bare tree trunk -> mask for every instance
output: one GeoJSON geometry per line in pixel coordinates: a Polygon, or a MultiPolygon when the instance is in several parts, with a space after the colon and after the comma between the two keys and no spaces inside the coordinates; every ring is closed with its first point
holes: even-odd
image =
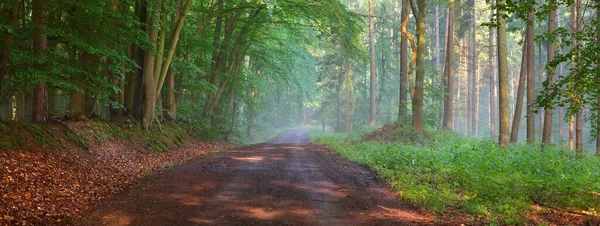
{"type": "MultiPolygon", "coordinates": [[[[33,50],[35,56],[42,57],[47,47],[47,40],[45,33],[46,28],[44,23],[46,22],[48,11],[48,2],[44,0],[32,0],[32,14],[34,27],[33,50]]],[[[36,123],[46,122],[49,116],[47,102],[47,86],[45,82],[42,82],[35,85],[33,99],[32,121],[36,123]]],[[[37,69],[41,70],[42,68],[37,69]]]]}
{"type": "MultiPolygon", "coordinates": [[[[10,32],[5,32],[5,36],[1,46],[2,51],[0,53],[0,95],[3,95],[2,88],[4,79],[7,69],[11,47],[14,42],[14,35],[10,32]]],[[[8,15],[7,26],[14,29],[17,25],[18,20],[17,19],[19,8],[18,0],[13,0],[6,4],[10,4],[10,9],[8,15]]]]}
{"type": "MultiPolygon", "coordinates": [[[[435,19],[436,17],[435,24],[435,28],[436,32],[435,37],[435,53],[436,69],[439,70],[440,70],[441,65],[440,64],[440,19],[439,6],[439,2],[435,7],[435,19]]],[[[453,0],[450,2],[452,3],[453,0]]]]}
{"type": "MultiPolygon", "coordinates": [[[[508,85],[508,64],[507,59],[506,36],[506,25],[504,17],[501,15],[497,15],[498,27],[497,29],[498,33],[498,38],[497,42],[498,46],[498,65],[499,87],[499,143],[502,148],[508,143],[509,139],[509,131],[510,127],[509,120],[508,85]]],[[[504,5],[506,0],[499,0],[499,5],[504,5]]]]}
{"type": "MultiPolygon", "coordinates": [[[[399,96],[399,121],[402,122],[407,116],[408,87],[408,48],[407,39],[405,35],[400,35],[400,73],[399,96]]],[[[401,24],[406,25],[408,22],[408,0],[402,0],[401,19],[401,24]]]]}
{"type": "MultiPolygon", "coordinates": [[[[597,112],[598,116],[596,124],[596,155],[600,155],[600,94],[597,98],[597,104],[598,108],[597,112]]],[[[600,21],[600,2],[596,2],[597,11],[596,12],[596,19],[600,21]]],[[[600,32],[598,32],[597,43],[598,46],[600,46],[600,32]]],[[[600,67],[600,60],[599,58],[596,67],[600,67]]]]}
{"type": "Polygon", "coordinates": [[[490,56],[489,59],[489,68],[490,74],[489,85],[490,87],[489,114],[490,136],[492,137],[496,137],[496,98],[497,100],[496,93],[496,76],[494,54],[495,56],[494,46],[495,40],[495,29],[490,29],[489,43],[489,47],[488,51],[490,56]]]}
{"type": "MultiPolygon", "coordinates": [[[[575,117],[575,136],[576,138],[575,143],[575,147],[578,154],[581,155],[583,154],[583,114],[582,116],[583,107],[581,107],[575,117]]],[[[582,31],[581,30],[583,16],[582,11],[582,0],[576,0],[575,5],[576,16],[575,19],[575,26],[576,32],[582,31]]],[[[575,58],[580,54],[578,44],[579,46],[579,41],[575,41],[575,58]]],[[[582,98],[578,96],[577,99],[582,98]]]]}
{"type": "Polygon", "coordinates": [[[166,89],[167,95],[166,101],[167,109],[167,119],[173,121],[177,119],[177,105],[175,95],[175,75],[172,67],[170,67],[170,68],[167,75],[167,91],[166,89]]]}
{"type": "MultiPolygon", "coordinates": [[[[551,106],[544,109],[544,122],[542,134],[542,147],[549,145],[551,141],[552,129],[552,119],[553,115],[551,106]]],[[[550,10],[548,17],[548,33],[553,33],[556,25],[555,21],[557,16],[555,10],[550,10]]],[[[550,90],[553,84],[554,69],[552,69],[547,71],[547,87],[548,87],[546,95],[551,95],[550,90]]],[[[548,53],[548,62],[552,62],[554,60],[555,50],[555,46],[554,42],[549,41],[547,49],[548,53]]],[[[549,3],[555,5],[556,1],[554,0],[549,3]]]]}
{"type": "Polygon", "coordinates": [[[527,142],[531,143],[535,141],[535,124],[534,101],[535,89],[534,91],[535,84],[534,55],[534,30],[533,25],[535,18],[534,11],[529,11],[528,18],[529,22],[527,26],[526,44],[527,48],[527,87],[527,119],[526,117],[527,125],[527,142]]]}
{"type": "MultiPolygon", "coordinates": [[[[155,115],[156,97],[154,73],[155,62],[153,52],[148,50],[145,57],[144,80],[144,94],[145,98],[144,105],[144,112],[142,118],[142,124],[146,132],[149,132],[149,127],[152,123],[154,119],[155,115]]],[[[149,22],[150,29],[149,38],[152,44],[151,45],[153,49],[157,48],[156,42],[158,38],[158,20],[160,16],[161,12],[160,8],[161,4],[161,0],[154,0],[154,8],[152,12],[151,18],[149,22]]]]}
{"type": "Polygon", "coordinates": [[[425,21],[427,18],[427,4],[426,0],[417,0],[417,4],[415,5],[413,0],[410,0],[412,10],[416,20],[417,27],[416,31],[417,37],[416,69],[416,73],[414,85],[412,98],[413,126],[415,131],[422,134],[424,130],[423,119],[423,85],[425,73],[425,63],[424,59],[425,49],[425,21]]]}
{"type": "Polygon", "coordinates": [[[369,39],[370,61],[370,117],[369,126],[375,126],[376,120],[376,75],[375,52],[375,48],[374,25],[374,5],[373,0],[369,0],[369,39]]]}
{"type": "Polygon", "coordinates": [[[526,74],[527,50],[527,42],[525,42],[523,46],[522,57],[521,62],[521,66],[517,91],[517,98],[516,102],[511,130],[510,142],[512,143],[517,142],[521,118],[522,109],[524,97],[524,90],[526,74]]]}
{"type": "Polygon", "coordinates": [[[445,86],[444,103],[444,107],[443,128],[449,130],[453,130],[453,114],[454,85],[453,59],[454,43],[454,31],[455,9],[455,5],[454,0],[450,0],[449,5],[448,17],[447,18],[448,21],[446,45],[446,49],[444,67],[443,82],[445,86]]]}
{"type": "Polygon", "coordinates": [[[479,90],[478,67],[477,41],[476,38],[476,19],[475,8],[474,4],[471,8],[471,14],[472,18],[471,23],[471,34],[470,51],[469,55],[470,57],[470,61],[469,66],[471,67],[470,71],[472,74],[471,84],[472,90],[470,90],[471,94],[471,100],[472,108],[471,106],[470,116],[468,120],[471,120],[470,125],[471,126],[470,131],[471,135],[477,136],[478,112],[479,103],[478,96],[479,90]]]}

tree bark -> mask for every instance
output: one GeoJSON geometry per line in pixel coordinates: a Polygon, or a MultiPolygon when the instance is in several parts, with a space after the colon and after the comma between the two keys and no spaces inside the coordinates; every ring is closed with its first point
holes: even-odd
{"type": "MultiPolygon", "coordinates": [[[[142,119],[142,102],[144,99],[144,77],[146,66],[146,51],[140,46],[136,46],[135,50],[136,63],[138,67],[134,76],[131,76],[134,78],[130,88],[134,89],[133,90],[133,100],[131,110],[129,113],[136,119],[142,119]]],[[[148,17],[148,0],[139,0],[140,4],[138,6],[138,16],[142,32],[145,33],[147,32],[146,26],[148,17]]]]}
{"type": "MultiPolygon", "coordinates": [[[[403,122],[407,116],[408,86],[408,48],[407,39],[405,35],[401,34],[400,37],[400,73],[399,96],[399,122],[403,122]]],[[[405,30],[408,23],[408,0],[402,0],[401,19],[401,27],[400,29],[402,32],[403,26],[405,30]]]]}
{"type": "Polygon", "coordinates": [[[489,113],[490,136],[495,138],[496,134],[496,105],[497,96],[496,98],[496,71],[494,67],[495,65],[495,53],[494,48],[495,38],[495,34],[494,29],[490,29],[489,43],[488,53],[489,51],[489,67],[490,75],[489,84],[490,88],[489,113]]]}
{"type": "MultiPolygon", "coordinates": [[[[498,34],[498,38],[497,42],[498,48],[498,55],[499,99],[499,145],[502,147],[506,146],[509,140],[509,126],[510,128],[509,119],[508,86],[508,64],[507,59],[506,36],[506,23],[504,17],[501,15],[505,12],[500,12],[497,16],[498,26],[497,30],[498,34]]],[[[507,0],[499,0],[498,3],[500,5],[504,5],[507,0]]]]}
{"type": "Polygon", "coordinates": [[[426,0],[417,0],[417,5],[414,4],[414,0],[410,0],[413,13],[416,19],[417,29],[416,28],[417,42],[416,65],[416,73],[414,85],[414,95],[412,95],[412,100],[413,108],[412,106],[413,118],[413,126],[416,132],[422,134],[424,130],[423,117],[423,85],[425,73],[425,63],[424,59],[425,49],[425,22],[427,18],[427,4],[426,0]]]}
{"type": "Polygon", "coordinates": [[[369,33],[370,67],[370,115],[369,126],[375,126],[376,120],[376,75],[375,52],[375,48],[374,25],[374,5],[373,0],[369,0],[369,33]]]}
{"type": "MultiPolygon", "coordinates": [[[[143,82],[144,90],[144,110],[142,118],[142,126],[147,133],[149,131],[149,127],[152,123],[154,119],[155,115],[156,98],[154,74],[154,70],[155,64],[154,55],[152,51],[147,51],[145,57],[144,78],[143,82]]],[[[154,0],[154,8],[152,12],[151,18],[148,24],[150,26],[149,39],[150,40],[152,49],[158,48],[156,42],[158,38],[158,20],[161,12],[160,8],[161,4],[161,0],[154,0]]]]}
{"type": "MultiPolygon", "coordinates": [[[[577,111],[575,118],[575,147],[578,155],[583,155],[583,116],[582,112],[584,107],[580,107],[577,111]]],[[[582,0],[575,0],[575,9],[576,13],[575,22],[575,27],[577,33],[581,31],[583,15],[582,12],[582,0]]],[[[579,51],[579,41],[575,40],[575,57],[579,57],[580,52],[579,51]]],[[[575,98],[579,99],[582,97],[578,96],[575,98]]]]}
{"type": "Polygon", "coordinates": [[[533,24],[535,19],[535,15],[533,10],[528,13],[527,35],[526,33],[527,59],[527,116],[526,120],[527,124],[526,139],[529,144],[535,141],[535,118],[534,107],[535,89],[534,91],[535,84],[534,55],[534,31],[533,24]]]}
{"type": "MultiPolygon", "coordinates": [[[[552,107],[545,107],[544,110],[544,122],[542,134],[542,147],[549,145],[551,141],[552,129],[552,120],[553,116],[552,107]]],[[[556,24],[555,21],[557,16],[556,11],[552,9],[549,13],[548,18],[548,33],[552,34],[554,32],[556,24]]],[[[547,90],[546,95],[551,95],[551,90],[553,83],[554,69],[547,70],[547,90]]],[[[554,60],[555,50],[555,43],[550,41],[549,40],[548,45],[547,54],[548,62],[552,62],[554,60]]],[[[557,1],[553,0],[550,4],[555,5],[557,1]]]]}
{"type": "MultiPolygon", "coordinates": [[[[47,46],[47,38],[44,33],[46,29],[45,24],[48,12],[48,2],[45,0],[32,0],[32,15],[34,27],[33,48],[34,55],[39,57],[43,56],[47,46]]],[[[47,85],[45,82],[41,82],[35,85],[33,97],[33,102],[32,121],[35,123],[42,123],[47,121],[49,116],[47,102],[47,85]]],[[[40,66],[39,71],[44,69],[42,65],[37,65],[40,66]]]]}
{"type": "Polygon", "coordinates": [[[477,25],[476,23],[475,4],[471,8],[471,14],[472,18],[471,23],[471,35],[470,54],[471,58],[469,65],[471,66],[472,80],[471,78],[472,85],[471,96],[472,104],[471,113],[471,117],[467,120],[471,120],[470,126],[471,126],[470,132],[473,136],[477,137],[477,133],[479,114],[479,86],[478,63],[478,59],[479,55],[477,51],[477,38],[476,29],[477,25]]]}
{"type": "MultiPolygon", "coordinates": [[[[5,32],[5,36],[1,46],[2,50],[0,53],[0,97],[2,97],[3,93],[4,78],[7,71],[8,62],[9,60],[10,50],[14,42],[14,36],[12,32],[5,32]]],[[[13,29],[16,28],[18,20],[17,19],[19,8],[18,0],[13,0],[7,4],[11,4],[8,14],[7,26],[13,29]]]]}
{"type": "Polygon", "coordinates": [[[443,128],[452,131],[453,129],[453,117],[454,83],[453,61],[454,41],[454,31],[455,9],[455,5],[454,0],[450,0],[447,21],[448,19],[447,26],[448,24],[447,30],[446,49],[444,66],[443,83],[445,84],[444,103],[444,107],[443,128]]]}
{"type": "Polygon", "coordinates": [[[520,74],[519,77],[516,104],[514,110],[513,122],[512,124],[511,131],[510,142],[513,143],[517,142],[521,118],[524,96],[525,80],[526,76],[527,48],[527,42],[525,42],[523,46],[520,74]]]}
{"type": "Polygon", "coordinates": [[[173,121],[177,119],[177,105],[175,95],[175,77],[174,72],[172,67],[170,67],[170,68],[167,75],[167,96],[166,100],[167,110],[167,119],[173,121]]]}
{"type": "MultiPolygon", "coordinates": [[[[596,151],[595,155],[600,156],[600,93],[597,98],[597,104],[598,108],[596,114],[597,112],[596,131],[596,151]]],[[[597,11],[596,12],[596,18],[599,22],[600,20],[600,2],[596,2],[597,11]]],[[[598,32],[597,43],[598,46],[600,46],[600,32],[598,32]]],[[[597,70],[599,66],[600,68],[600,59],[598,59],[597,66],[596,64],[597,70]]]]}

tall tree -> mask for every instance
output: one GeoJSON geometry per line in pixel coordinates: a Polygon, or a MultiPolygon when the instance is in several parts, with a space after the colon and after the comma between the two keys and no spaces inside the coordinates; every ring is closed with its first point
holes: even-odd
{"type": "Polygon", "coordinates": [[[535,18],[535,14],[533,6],[528,6],[533,8],[528,11],[527,24],[527,31],[526,37],[527,55],[526,60],[527,58],[527,115],[526,126],[527,142],[531,143],[535,141],[535,118],[534,107],[535,89],[534,91],[535,83],[535,76],[534,65],[535,67],[534,59],[534,29],[533,25],[535,18]]]}
{"type": "MultiPolygon", "coordinates": [[[[552,121],[553,115],[551,106],[544,109],[544,122],[542,136],[542,147],[549,145],[551,141],[552,129],[552,121]]],[[[555,8],[556,6],[556,0],[551,0],[550,5],[551,9],[548,16],[548,33],[552,34],[554,32],[556,24],[555,20],[557,16],[555,8]]],[[[554,60],[555,52],[555,42],[551,40],[548,41],[547,54],[548,62],[552,62],[554,60]]],[[[547,85],[548,87],[547,91],[547,95],[552,95],[549,93],[552,88],[554,72],[553,68],[549,67],[547,74],[547,85]]]]}
{"type": "MultiPolygon", "coordinates": [[[[495,34],[495,29],[491,28],[489,36],[488,55],[489,55],[488,60],[489,60],[488,65],[490,77],[489,80],[489,104],[488,102],[489,110],[489,120],[490,136],[493,137],[496,135],[496,124],[497,120],[496,118],[497,114],[496,111],[497,107],[496,100],[497,100],[496,93],[496,81],[495,58],[496,60],[495,54],[494,47],[496,35],[495,34]]],[[[492,14],[493,16],[493,11],[492,14]]]]}
{"type": "Polygon", "coordinates": [[[467,119],[470,120],[470,134],[477,137],[477,133],[479,114],[479,87],[478,58],[479,56],[477,50],[478,45],[477,42],[476,23],[475,4],[473,4],[470,9],[470,13],[471,17],[470,25],[471,33],[469,45],[469,53],[470,59],[468,65],[470,67],[469,71],[471,75],[470,82],[472,90],[469,90],[470,98],[471,100],[470,117],[467,119]]]}
{"type": "MultiPolygon", "coordinates": [[[[579,155],[583,155],[583,116],[582,111],[583,111],[582,107],[579,107],[575,115],[575,147],[576,151],[579,155]]],[[[572,11],[572,20],[574,28],[575,29],[573,33],[577,33],[581,31],[583,14],[582,16],[582,0],[576,0],[574,6],[573,4],[574,9],[572,11]]],[[[580,57],[579,46],[580,44],[576,37],[574,40],[574,48],[571,50],[574,51],[574,59],[576,60],[580,57]]],[[[582,98],[581,96],[577,96],[574,98],[578,99],[582,98]]],[[[572,64],[572,66],[576,67],[576,64],[572,64]]]]}
{"type": "MultiPolygon", "coordinates": [[[[34,55],[41,59],[47,47],[46,26],[45,24],[48,16],[48,1],[44,0],[32,0],[32,15],[34,27],[33,50],[34,55]]],[[[34,86],[32,121],[38,123],[47,121],[49,116],[47,102],[47,86],[46,82],[40,82],[34,86]]],[[[37,63],[38,70],[44,70],[43,65],[45,63],[37,63]]]]}
{"type": "Polygon", "coordinates": [[[444,65],[444,72],[443,76],[444,88],[445,91],[444,96],[444,107],[443,128],[449,130],[453,130],[453,117],[454,83],[453,67],[454,63],[453,61],[454,43],[454,31],[455,11],[455,7],[454,0],[450,0],[449,5],[448,14],[447,21],[448,19],[447,26],[446,49],[444,65]]]}
{"type": "MultiPolygon", "coordinates": [[[[596,155],[600,157],[600,120],[597,120],[596,125],[596,155]]],[[[596,10],[597,8],[596,15],[596,20],[600,22],[600,2],[596,2],[596,10]]],[[[600,94],[596,94],[598,95],[597,100],[597,112],[599,118],[600,116],[600,94]]],[[[597,33],[597,46],[600,46],[600,31],[596,31],[597,33]]],[[[600,58],[599,58],[596,66],[596,70],[600,72],[600,58]]]]}
{"type": "Polygon", "coordinates": [[[425,22],[427,18],[427,0],[417,0],[416,5],[414,0],[410,0],[413,16],[415,17],[417,26],[416,30],[417,40],[416,63],[416,75],[414,81],[414,87],[412,87],[411,95],[412,99],[413,127],[419,133],[423,133],[424,128],[423,121],[423,85],[425,73],[425,63],[424,58],[426,45],[425,47],[425,22]]]}
{"type": "Polygon", "coordinates": [[[374,17],[374,5],[373,0],[369,0],[369,40],[370,72],[370,116],[369,125],[374,126],[376,122],[376,73],[375,52],[375,41],[374,32],[375,26],[374,17]]]}
{"type": "Polygon", "coordinates": [[[511,130],[510,142],[517,142],[521,118],[522,108],[524,97],[524,90],[525,82],[527,74],[526,68],[527,56],[527,42],[525,42],[523,46],[522,56],[521,61],[521,65],[519,78],[517,90],[517,95],[516,104],[514,110],[513,121],[512,125],[511,130]]]}
{"type": "MultiPolygon", "coordinates": [[[[508,143],[509,139],[509,113],[508,90],[508,63],[507,58],[506,35],[506,22],[504,16],[504,12],[498,12],[496,17],[498,25],[497,29],[498,61],[498,65],[499,103],[499,142],[500,146],[504,147],[508,143]]],[[[498,5],[503,7],[506,3],[506,0],[498,0],[498,5]]]]}
{"type": "MultiPolygon", "coordinates": [[[[2,50],[0,53],[0,99],[2,93],[3,79],[6,73],[9,59],[10,51],[14,42],[14,32],[7,30],[4,35],[4,39],[0,47],[2,50]]],[[[19,8],[19,0],[13,0],[6,3],[9,7],[8,17],[7,22],[8,27],[14,30],[16,28],[18,20],[17,19],[19,8]]]]}
{"type": "MultiPolygon", "coordinates": [[[[399,61],[400,65],[400,73],[399,96],[399,120],[403,120],[407,117],[408,83],[408,45],[406,35],[400,34],[400,57],[399,61]]],[[[400,31],[402,34],[402,30],[405,29],[408,23],[408,0],[402,0],[401,13],[401,24],[400,31]]]]}

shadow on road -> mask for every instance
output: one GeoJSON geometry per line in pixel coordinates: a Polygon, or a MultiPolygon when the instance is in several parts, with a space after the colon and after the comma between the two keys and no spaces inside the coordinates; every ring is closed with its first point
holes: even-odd
{"type": "Polygon", "coordinates": [[[341,159],[336,155],[316,145],[308,145],[309,140],[305,130],[292,130],[284,133],[267,143],[228,151],[177,167],[160,175],[153,176],[101,205],[86,218],[77,223],[83,225],[422,225],[435,223],[430,217],[422,214],[415,208],[398,202],[395,195],[367,169],[341,159]]]}

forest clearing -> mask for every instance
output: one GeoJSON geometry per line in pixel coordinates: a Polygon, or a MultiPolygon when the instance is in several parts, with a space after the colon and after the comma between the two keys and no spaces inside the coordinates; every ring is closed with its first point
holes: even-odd
{"type": "Polygon", "coordinates": [[[554,0],[328,0],[2,0],[0,10],[0,225],[147,225],[152,224],[261,225],[600,225],[600,2],[587,0],[558,1],[554,0]]]}

